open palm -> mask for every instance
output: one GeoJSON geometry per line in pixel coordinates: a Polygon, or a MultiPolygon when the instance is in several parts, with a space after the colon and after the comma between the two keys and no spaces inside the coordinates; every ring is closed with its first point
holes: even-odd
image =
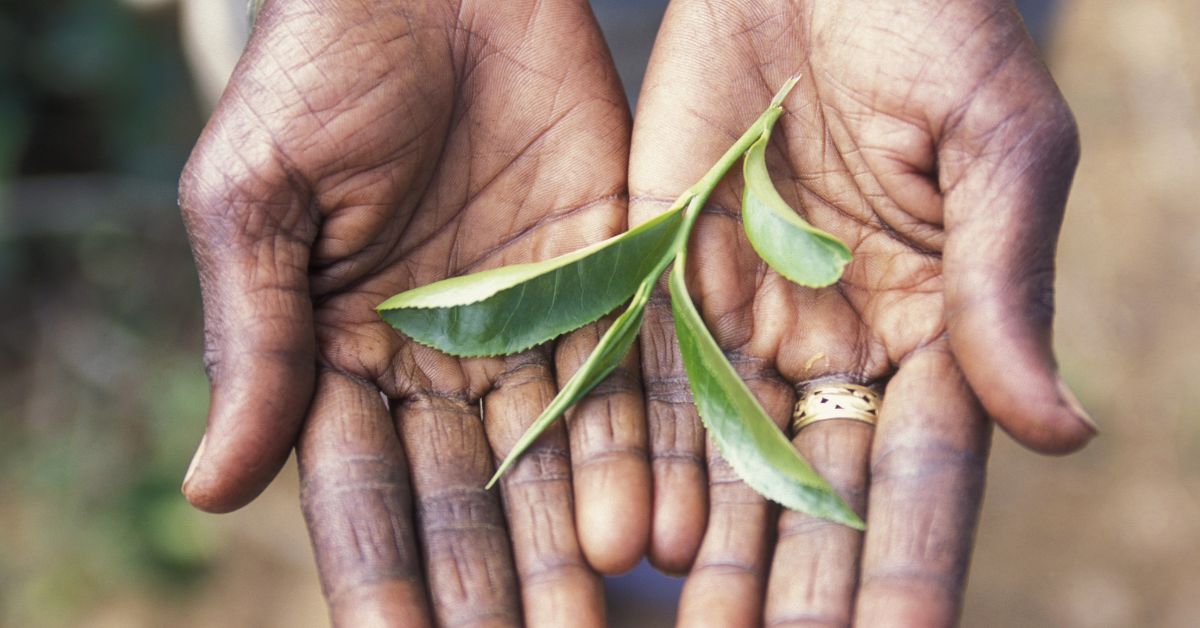
{"type": "Polygon", "coordinates": [[[629,119],[611,61],[587,6],[577,3],[449,3],[335,2],[324,8],[297,0],[268,3],[220,106],[199,142],[182,180],[181,200],[204,288],[208,366],[214,389],[208,431],[184,486],[190,501],[211,511],[231,510],[252,499],[280,468],[303,425],[299,443],[303,504],[335,623],[356,626],[378,621],[456,625],[470,623],[583,625],[602,622],[601,583],[583,557],[613,569],[627,566],[644,551],[649,497],[639,392],[628,378],[576,412],[571,446],[559,428],[506,477],[500,497],[481,489],[500,458],[556,391],[555,362],[568,376],[598,334],[592,327],[552,345],[507,358],[459,360],[413,343],[382,323],[373,308],[391,294],[465,272],[551,257],[623,231],[629,119]],[[569,446],[576,461],[593,462],[575,476],[581,495],[616,518],[582,526],[585,549],[576,534],[569,446]],[[640,447],[642,471],[612,471],[640,447]]]}
{"type": "Polygon", "coordinates": [[[790,76],[800,75],[766,156],[781,195],[818,227],[844,239],[856,256],[839,284],[819,291],[796,286],[767,268],[750,247],[739,222],[740,177],[734,177],[713,196],[692,237],[687,279],[694,299],[716,338],[770,415],[785,426],[798,393],[811,383],[831,380],[887,386],[879,425],[834,421],[813,424],[793,439],[798,448],[867,520],[867,535],[788,511],[776,522],[775,512],[736,477],[705,441],[689,399],[665,301],[648,313],[642,348],[655,496],[651,559],[666,569],[691,571],[680,612],[687,625],[845,625],[854,618],[866,625],[945,625],[955,619],[983,483],[989,431],[985,411],[1022,442],[1041,451],[1061,452],[1083,445],[1093,432],[1057,376],[1049,343],[1054,245],[1078,149],[1072,119],[1009,1],[769,3],[675,0],[663,23],[639,103],[630,168],[631,224],[643,223],[704,172],[790,76]]]}

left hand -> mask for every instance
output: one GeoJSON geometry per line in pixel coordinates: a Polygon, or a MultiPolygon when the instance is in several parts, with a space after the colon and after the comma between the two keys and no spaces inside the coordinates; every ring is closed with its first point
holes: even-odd
{"type": "Polygon", "coordinates": [[[838,284],[818,291],[794,285],[768,269],[749,246],[738,218],[740,176],[732,175],[712,198],[692,237],[688,284],[702,314],[769,414],[785,426],[798,393],[808,382],[830,378],[887,385],[878,426],[831,420],[806,427],[792,442],[867,521],[867,534],[790,511],[780,515],[735,476],[705,440],[687,391],[665,299],[648,312],[641,345],[656,496],[650,559],[665,570],[690,571],[679,616],[685,625],[948,625],[957,617],[983,486],[991,417],[1019,441],[1038,451],[1057,453],[1080,448],[1095,433],[1057,374],[1050,343],[1055,244],[1078,152],[1074,120],[1008,0],[801,1],[786,3],[674,0],[665,18],[639,102],[631,156],[631,225],[655,215],[703,173],[755,117],[789,76],[801,75],[768,149],[768,161],[780,193],[812,223],[846,241],[856,257],[838,284]],[[778,544],[767,542],[778,525],[778,544]]]}
{"type": "Polygon", "coordinates": [[[629,121],[627,105],[594,19],[583,0],[482,2],[446,0],[273,0],[266,3],[245,54],[185,170],[180,199],[203,284],[208,369],[214,386],[208,429],[183,489],[194,505],[223,512],[246,504],[270,481],[297,441],[303,505],[335,625],[603,625],[602,570],[626,569],[640,558],[648,531],[650,495],[636,369],[582,403],[570,417],[571,430],[556,425],[491,492],[482,488],[505,454],[599,337],[596,325],[514,356],[461,360],[417,344],[389,328],[372,309],[391,294],[472,270],[551,257],[611,236],[624,228],[629,121]]]}

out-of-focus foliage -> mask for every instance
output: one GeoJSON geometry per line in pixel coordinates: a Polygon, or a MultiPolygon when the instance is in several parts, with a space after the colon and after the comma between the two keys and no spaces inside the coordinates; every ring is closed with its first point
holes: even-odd
{"type": "Polygon", "coordinates": [[[69,626],[94,603],[129,589],[175,590],[203,573],[213,546],[205,520],[179,497],[178,486],[202,425],[207,393],[198,358],[197,285],[175,206],[175,179],[201,123],[178,50],[173,10],[138,12],[114,0],[2,1],[0,7],[0,526],[0,626],[69,626]]]}

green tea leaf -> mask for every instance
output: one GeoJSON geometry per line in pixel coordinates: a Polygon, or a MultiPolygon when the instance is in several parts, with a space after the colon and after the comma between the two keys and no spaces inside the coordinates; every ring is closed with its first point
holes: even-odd
{"type": "Polygon", "coordinates": [[[629,306],[614,322],[585,362],[560,391],[543,412],[525,432],[514,446],[488,483],[486,488],[491,488],[497,481],[555,420],[605,378],[617,367],[636,339],[643,320],[644,310],[660,271],[646,276],[629,306]]]}
{"type": "Polygon", "coordinates": [[[669,281],[674,316],[680,349],[697,408],[710,437],[740,478],[762,495],[786,507],[860,529],[865,528],[862,521],[800,455],[768,416],[729,362],[709,332],[689,296],[683,274],[683,256],[677,260],[669,281]]]}
{"type": "Polygon", "coordinates": [[[837,281],[852,256],[845,244],[830,234],[813,227],[797,214],[781,197],[770,179],[765,160],[765,149],[769,141],[770,135],[769,127],[747,152],[744,161],[744,174],[745,180],[742,211],[744,228],[755,251],[776,271],[793,282],[810,287],[824,287],[837,281]]]}
{"type": "Polygon", "coordinates": [[[415,340],[456,356],[483,356],[516,353],[594,321],[627,300],[647,274],[654,268],[671,244],[681,223],[678,207],[620,235],[572,253],[540,262],[513,265],[440,281],[395,295],[376,308],[387,322],[415,340]]]}

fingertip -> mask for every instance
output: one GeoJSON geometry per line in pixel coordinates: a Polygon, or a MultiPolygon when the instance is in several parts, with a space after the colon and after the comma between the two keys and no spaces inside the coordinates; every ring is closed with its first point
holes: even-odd
{"type": "Polygon", "coordinates": [[[1039,426],[1035,431],[1022,433],[1013,431],[1001,424],[1002,428],[1024,446],[1038,453],[1049,455],[1065,455],[1073,453],[1081,449],[1088,444],[1095,434],[1086,428],[1074,425],[1074,420],[1069,418],[1047,421],[1048,425],[1039,426]]]}
{"type": "Polygon", "coordinates": [[[677,577],[683,577],[687,575],[691,568],[699,549],[699,545],[703,535],[688,534],[678,535],[663,534],[656,529],[652,534],[647,559],[654,568],[666,575],[677,577]]]}
{"type": "Polygon", "coordinates": [[[658,570],[667,574],[681,576],[689,571],[698,553],[707,525],[708,496],[706,476],[703,469],[694,464],[660,465],[655,470],[655,493],[653,518],[648,555],[649,562],[658,570]]]}
{"type": "MultiPolygon", "coordinates": [[[[614,575],[631,570],[644,555],[649,543],[652,503],[652,483],[647,447],[647,426],[636,351],[631,351],[624,364],[579,402],[567,419],[571,453],[573,489],[575,496],[575,515],[581,549],[590,565],[601,574],[614,575]]],[[[573,371],[572,360],[565,358],[564,346],[560,345],[557,365],[562,379],[564,370],[573,371]]],[[[580,361],[585,351],[579,351],[573,361],[580,361]]],[[[578,349],[582,343],[575,341],[574,346],[578,349]]]]}
{"type": "Polygon", "coordinates": [[[332,625],[339,628],[384,628],[401,625],[416,628],[432,626],[427,610],[428,603],[422,590],[408,582],[385,581],[377,584],[365,585],[352,595],[330,601],[330,615],[332,625]]]}
{"type": "MultiPolygon", "coordinates": [[[[1058,455],[1070,453],[1084,447],[1098,432],[1096,426],[1058,374],[1051,343],[1048,316],[1021,314],[1030,308],[1008,301],[1014,294],[976,286],[955,290],[954,299],[948,293],[948,322],[950,346],[964,376],[989,416],[1006,432],[1025,447],[1043,454],[1058,455]]],[[[1022,298],[1017,301],[1025,304],[1030,299],[1022,298]]]]}
{"type": "Polygon", "coordinates": [[[302,415],[310,400],[311,382],[305,387],[302,378],[294,390],[310,391],[296,395],[263,396],[261,389],[252,395],[221,385],[214,385],[207,430],[199,445],[183,482],[182,491],[189,503],[203,511],[216,514],[228,513],[246,505],[258,496],[274,478],[286,462],[297,439],[302,415]]]}
{"type": "Polygon", "coordinates": [[[185,484],[182,490],[186,499],[194,508],[210,514],[226,514],[234,511],[246,505],[256,497],[262,490],[257,491],[249,495],[233,494],[244,492],[244,489],[240,491],[232,491],[226,487],[209,483],[191,481],[185,484]]]}
{"type": "Polygon", "coordinates": [[[1002,429],[1018,442],[1030,450],[1047,455],[1066,455],[1082,449],[1098,434],[1098,428],[1060,378],[1055,375],[1038,377],[985,380],[983,385],[978,385],[968,372],[968,377],[985,410],[1002,429]]]}
{"type": "Polygon", "coordinates": [[[871,597],[867,603],[858,605],[855,624],[884,628],[903,628],[915,626],[952,626],[957,624],[958,607],[941,603],[942,592],[939,583],[897,579],[893,582],[872,581],[863,585],[871,587],[871,597]]]}
{"type": "Polygon", "coordinates": [[[1050,455],[1064,455],[1077,451],[1087,445],[1099,432],[1098,426],[1083,408],[1076,397],[1059,377],[1054,386],[1056,397],[1043,417],[1027,420],[1022,417],[1005,418],[997,417],[997,423],[1023,445],[1037,452],[1050,455]]]}
{"type": "Polygon", "coordinates": [[[192,475],[183,484],[182,491],[188,502],[197,509],[214,514],[225,514],[239,509],[253,501],[271,482],[287,460],[288,449],[281,454],[263,459],[271,462],[264,462],[249,468],[223,460],[217,455],[196,462],[192,475]]]}
{"type": "Polygon", "coordinates": [[[606,575],[617,575],[628,571],[636,565],[645,553],[649,543],[651,523],[651,488],[647,465],[643,457],[641,460],[627,459],[613,459],[602,465],[588,466],[576,471],[577,512],[580,544],[589,563],[597,571],[606,575]]]}
{"type": "Polygon", "coordinates": [[[1061,378],[1057,378],[1057,387],[1062,403],[1074,418],[1078,421],[1094,436],[1099,435],[1099,426],[1082,405],[1071,389],[1067,385],[1061,378]]]}
{"type": "Polygon", "coordinates": [[[181,490],[188,502],[197,509],[214,514],[222,514],[236,509],[238,505],[229,505],[218,496],[214,494],[209,482],[201,479],[209,477],[207,458],[205,454],[208,441],[208,433],[202,437],[186,472],[181,490]]]}

